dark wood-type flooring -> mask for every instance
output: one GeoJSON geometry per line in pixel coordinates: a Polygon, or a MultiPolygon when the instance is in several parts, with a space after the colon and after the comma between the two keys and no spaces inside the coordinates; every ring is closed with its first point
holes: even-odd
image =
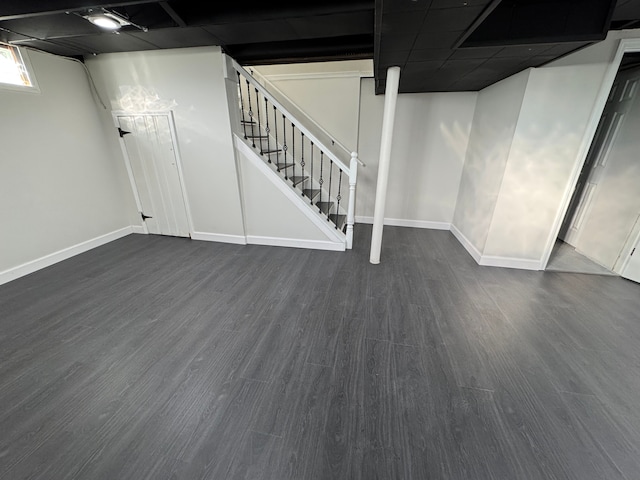
{"type": "Polygon", "coordinates": [[[255,246],[238,246],[164,237],[132,235],[0,287],[0,479],[278,479],[639,479],[640,473],[640,286],[617,277],[520,271],[477,266],[449,232],[389,227],[385,231],[382,265],[368,264],[369,227],[357,226],[355,251],[338,253],[255,246]]]}

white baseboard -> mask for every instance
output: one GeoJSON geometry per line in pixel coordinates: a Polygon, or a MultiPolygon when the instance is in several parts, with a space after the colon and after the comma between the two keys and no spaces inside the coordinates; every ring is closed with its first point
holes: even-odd
{"type": "Polygon", "coordinates": [[[335,251],[345,251],[345,244],[341,242],[337,243],[326,241],[296,239],[260,236],[255,236],[247,235],[247,243],[251,244],[273,246],[287,247],[311,249],[335,251]]]}
{"type": "Polygon", "coordinates": [[[456,238],[467,251],[474,259],[479,265],[482,257],[481,253],[471,242],[456,226],[452,224],[450,230],[456,238]]]}
{"type": "Polygon", "coordinates": [[[11,281],[72,257],[108,243],[133,233],[133,228],[130,226],[111,232],[63,249],[17,266],[0,272],[0,285],[7,283],[11,281]]]}
{"type": "Polygon", "coordinates": [[[215,242],[227,243],[243,245],[247,245],[247,240],[244,236],[240,235],[219,234],[202,232],[193,232],[191,236],[192,240],[210,241],[215,242]]]}
{"type": "Polygon", "coordinates": [[[491,256],[484,255],[479,261],[479,265],[485,266],[489,266],[530,270],[534,270],[536,271],[541,270],[540,260],[522,259],[509,257],[491,256]]]}
{"type": "Polygon", "coordinates": [[[132,233],[137,234],[147,234],[143,226],[139,225],[134,225],[130,228],[132,228],[132,233]]]}
{"type": "MultiPolygon", "coordinates": [[[[447,222],[426,221],[418,220],[411,220],[391,218],[384,218],[384,225],[417,228],[441,230],[450,230],[451,224],[447,222]]],[[[356,216],[355,219],[356,223],[373,224],[373,217],[367,216],[356,216]]]]}

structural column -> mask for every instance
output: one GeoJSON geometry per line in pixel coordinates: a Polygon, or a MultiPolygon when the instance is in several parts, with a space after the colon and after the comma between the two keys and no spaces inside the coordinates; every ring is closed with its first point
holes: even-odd
{"type": "Polygon", "coordinates": [[[376,192],[370,258],[371,264],[379,264],[382,242],[383,226],[391,152],[395,115],[400,73],[400,67],[389,67],[387,72],[383,120],[376,192]]]}

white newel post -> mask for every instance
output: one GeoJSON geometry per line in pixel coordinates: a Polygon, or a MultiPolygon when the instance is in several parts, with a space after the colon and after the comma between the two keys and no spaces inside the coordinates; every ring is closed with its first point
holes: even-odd
{"type": "Polygon", "coordinates": [[[355,218],[355,207],[356,185],[357,180],[358,158],[357,152],[351,152],[349,182],[349,199],[347,215],[346,248],[348,249],[352,249],[353,241],[353,233],[355,218]]]}
{"type": "Polygon", "coordinates": [[[396,67],[387,68],[387,73],[381,142],[374,213],[370,258],[370,263],[379,265],[382,240],[383,226],[391,152],[396,106],[398,92],[400,72],[400,67],[396,67]]]}

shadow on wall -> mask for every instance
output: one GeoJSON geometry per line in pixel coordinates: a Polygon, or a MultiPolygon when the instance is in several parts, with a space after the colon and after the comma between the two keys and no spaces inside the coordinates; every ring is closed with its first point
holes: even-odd
{"type": "Polygon", "coordinates": [[[582,138],[559,121],[552,125],[533,124],[518,131],[514,137],[492,220],[484,254],[527,259],[542,259],[550,230],[569,180],[575,157],[575,152],[579,149],[582,138]]]}
{"type": "Polygon", "coordinates": [[[179,104],[174,100],[168,100],[162,99],[157,92],[153,89],[141,86],[130,86],[120,86],[120,95],[117,101],[119,109],[129,113],[167,112],[173,109],[179,104]]]}
{"type": "Polygon", "coordinates": [[[494,211],[499,194],[509,155],[514,127],[510,125],[500,128],[491,128],[491,119],[482,116],[476,120],[476,124],[470,138],[461,179],[458,200],[454,221],[456,225],[476,248],[482,253],[488,236],[494,211]]]}

